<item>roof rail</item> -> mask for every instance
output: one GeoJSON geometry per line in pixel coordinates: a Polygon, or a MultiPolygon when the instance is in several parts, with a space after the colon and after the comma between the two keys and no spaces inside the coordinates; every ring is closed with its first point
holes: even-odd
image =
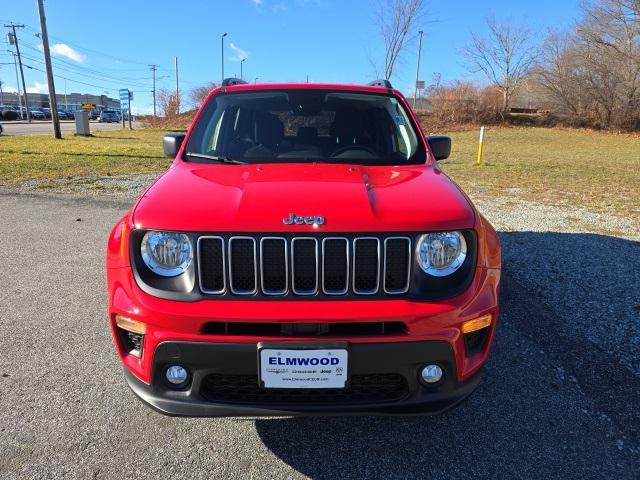
{"type": "Polygon", "coordinates": [[[244,80],[236,78],[225,78],[222,83],[222,87],[237,85],[243,84],[247,84],[248,82],[244,80]]]}
{"type": "Polygon", "coordinates": [[[383,79],[378,79],[374,81],[369,83],[368,85],[371,86],[384,87],[389,89],[393,88],[392,85],[389,80],[383,79]]]}

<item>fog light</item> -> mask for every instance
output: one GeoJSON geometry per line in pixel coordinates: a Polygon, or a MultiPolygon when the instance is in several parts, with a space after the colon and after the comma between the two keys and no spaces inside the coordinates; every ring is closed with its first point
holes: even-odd
{"type": "Polygon", "coordinates": [[[442,379],[443,373],[442,369],[437,365],[431,364],[426,366],[422,369],[420,374],[422,381],[428,384],[432,384],[436,383],[442,379]]]}
{"type": "Polygon", "coordinates": [[[177,386],[183,384],[188,380],[189,374],[187,370],[181,366],[175,365],[167,368],[166,373],[166,377],[167,381],[173,385],[177,386]]]}

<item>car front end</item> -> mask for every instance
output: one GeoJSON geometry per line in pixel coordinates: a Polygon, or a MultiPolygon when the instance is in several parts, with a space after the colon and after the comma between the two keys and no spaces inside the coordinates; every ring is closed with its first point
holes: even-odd
{"type": "MultiPolygon", "coordinates": [[[[191,416],[334,414],[420,414],[441,412],[462,402],[479,384],[497,327],[501,248],[495,231],[453,182],[438,169],[436,140],[426,142],[401,94],[387,88],[319,86],[238,86],[212,92],[207,104],[218,101],[224,107],[218,118],[203,107],[186,137],[168,137],[170,155],[177,157],[170,170],[153,184],[111,231],[107,249],[108,310],[110,327],[129,387],[146,403],[164,414],[191,416]],[[407,163],[378,161],[382,147],[354,137],[355,110],[384,117],[391,108],[407,163]],[[264,138],[244,144],[231,160],[197,149],[199,145],[222,144],[221,136],[240,137],[260,129],[278,137],[278,146],[264,138]],[[313,120],[321,131],[326,122],[326,144],[309,131],[313,120]],[[330,153],[319,153],[325,144],[330,153]]],[[[237,148],[231,139],[225,147],[237,148]]]]}

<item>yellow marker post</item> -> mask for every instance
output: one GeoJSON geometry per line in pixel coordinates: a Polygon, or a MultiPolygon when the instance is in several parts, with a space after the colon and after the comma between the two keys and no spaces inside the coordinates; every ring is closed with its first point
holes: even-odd
{"type": "Polygon", "coordinates": [[[476,165],[480,165],[482,162],[483,147],[484,139],[485,128],[483,125],[480,130],[479,144],[478,149],[477,160],[476,165]]]}

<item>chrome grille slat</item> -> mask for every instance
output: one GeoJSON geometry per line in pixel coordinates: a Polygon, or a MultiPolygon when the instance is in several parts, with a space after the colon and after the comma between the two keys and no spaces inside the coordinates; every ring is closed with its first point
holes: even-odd
{"type": "Polygon", "coordinates": [[[411,238],[404,236],[393,236],[389,237],[386,237],[384,241],[384,252],[383,275],[383,289],[385,293],[392,294],[399,294],[406,293],[409,289],[411,270],[412,259],[411,242],[411,238]],[[405,285],[401,288],[387,288],[387,262],[389,258],[388,253],[388,243],[393,240],[399,240],[406,241],[407,245],[407,263],[406,267],[407,271],[405,285]]]}
{"type": "Polygon", "coordinates": [[[349,257],[350,245],[349,240],[345,237],[325,237],[322,242],[322,292],[328,295],[343,295],[347,293],[349,289],[349,257]],[[344,289],[333,289],[327,288],[326,261],[328,257],[326,254],[326,247],[327,243],[333,241],[345,242],[345,270],[344,289]]]}
{"type": "Polygon", "coordinates": [[[318,254],[318,242],[316,238],[312,237],[294,237],[291,242],[291,266],[292,290],[294,294],[301,295],[315,295],[318,291],[318,267],[319,263],[318,254]],[[295,262],[296,248],[296,243],[300,244],[302,242],[310,242],[310,241],[314,242],[315,260],[314,284],[314,288],[310,289],[304,288],[300,289],[296,287],[296,266],[295,262]]]}
{"type": "Polygon", "coordinates": [[[381,259],[380,244],[379,238],[375,237],[356,237],[353,242],[353,283],[352,287],[355,294],[366,295],[373,295],[378,292],[380,283],[380,263],[381,259]],[[375,262],[376,271],[375,274],[376,279],[374,288],[365,289],[361,289],[356,286],[359,278],[362,278],[362,272],[358,270],[358,243],[365,241],[376,241],[376,246],[377,262],[375,262]]]}
{"type": "MultiPolygon", "coordinates": [[[[234,236],[229,239],[228,244],[229,283],[229,288],[232,293],[240,295],[249,295],[257,293],[257,262],[256,243],[255,238],[248,236],[234,236]],[[234,276],[238,277],[238,275],[234,275],[233,256],[233,248],[234,242],[240,241],[243,240],[252,242],[253,264],[253,287],[250,289],[239,289],[234,286],[234,276]]],[[[238,282],[240,278],[235,278],[236,282],[238,282]]]]}
{"type": "Polygon", "coordinates": [[[281,237],[263,237],[260,241],[260,268],[261,288],[263,293],[267,295],[284,295],[288,292],[289,280],[289,275],[288,273],[289,269],[287,249],[287,242],[285,238],[281,237]],[[265,277],[268,273],[265,276],[265,251],[264,244],[269,241],[282,242],[283,246],[284,277],[284,284],[282,289],[277,290],[273,289],[269,289],[265,287],[265,277]]]}
{"type": "Polygon", "coordinates": [[[224,293],[226,290],[226,258],[224,246],[224,239],[219,236],[202,236],[198,238],[197,246],[198,250],[198,278],[202,293],[219,295],[224,293]],[[199,267],[203,264],[203,253],[204,249],[201,244],[206,241],[211,241],[211,240],[220,242],[221,256],[221,268],[215,268],[209,269],[208,273],[211,275],[222,275],[222,287],[219,289],[208,289],[202,285],[206,283],[204,280],[203,269],[199,267]]]}

